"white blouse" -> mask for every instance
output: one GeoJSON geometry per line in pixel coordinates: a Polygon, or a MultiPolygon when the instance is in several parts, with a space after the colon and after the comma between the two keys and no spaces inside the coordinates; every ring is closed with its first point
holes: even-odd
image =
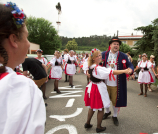
{"type": "Polygon", "coordinates": [[[17,75],[11,68],[7,67],[5,68],[8,70],[6,71],[10,73],[0,80],[0,133],[3,134],[42,134],[44,133],[46,117],[46,112],[45,105],[43,100],[42,93],[35,84],[34,81],[22,75],[17,75]]]}

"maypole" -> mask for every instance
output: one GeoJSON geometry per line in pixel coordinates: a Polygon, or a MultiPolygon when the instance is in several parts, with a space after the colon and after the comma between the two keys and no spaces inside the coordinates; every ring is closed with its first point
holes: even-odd
{"type": "Polygon", "coordinates": [[[58,35],[59,33],[59,26],[61,23],[59,20],[59,16],[61,13],[61,6],[59,1],[57,5],[56,4],[56,8],[58,11],[58,21],[56,22],[58,26],[58,35]]]}

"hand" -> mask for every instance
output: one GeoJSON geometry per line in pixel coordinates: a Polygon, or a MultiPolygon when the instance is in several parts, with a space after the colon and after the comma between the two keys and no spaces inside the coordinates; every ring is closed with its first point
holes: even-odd
{"type": "Polygon", "coordinates": [[[47,76],[46,83],[48,82],[48,78],[47,76]]]}
{"type": "Polygon", "coordinates": [[[127,68],[129,69],[129,74],[132,74],[133,70],[131,68],[127,68]]]}
{"type": "Polygon", "coordinates": [[[125,69],[125,74],[131,74],[130,71],[132,71],[128,68],[129,69],[125,69]]]}
{"type": "Polygon", "coordinates": [[[87,75],[89,79],[90,77],[90,75],[87,70],[87,75]]]}

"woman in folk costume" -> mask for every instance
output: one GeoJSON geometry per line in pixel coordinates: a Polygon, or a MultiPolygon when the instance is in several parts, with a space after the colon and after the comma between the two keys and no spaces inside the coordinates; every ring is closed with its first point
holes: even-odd
{"type": "Polygon", "coordinates": [[[43,57],[42,56],[43,50],[39,49],[35,52],[37,52],[37,54],[38,57],[35,58],[44,64],[47,65],[47,60],[43,57]]]}
{"type": "Polygon", "coordinates": [[[87,128],[91,128],[92,126],[90,123],[92,117],[95,111],[98,110],[97,121],[97,125],[96,132],[100,132],[106,130],[106,127],[103,127],[101,126],[102,120],[104,113],[104,108],[109,108],[110,106],[110,101],[106,85],[103,81],[109,77],[115,77],[112,75],[117,75],[125,73],[129,73],[129,71],[128,69],[122,70],[115,70],[113,71],[112,69],[99,66],[99,64],[102,60],[102,57],[100,51],[97,49],[92,49],[91,54],[88,61],[89,70],[90,78],[91,82],[86,86],[84,100],[85,102],[85,106],[88,106],[89,108],[87,122],[86,122],[84,127],[87,128]]]}
{"type": "MultiPolygon", "coordinates": [[[[67,62],[66,63],[66,59],[69,57],[68,50],[69,49],[64,49],[64,57],[63,61],[64,65],[64,70],[65,68],[65,66],[67,62]]],[[[63,82],[68,82],[67,78],[67,74],[65,72],[65,81],[63,82]]]]}
{"type": "Polygon", "coordinates": [[[142,61],[139,62],[135,70],[133,71],[135,71],[140,68],[141,69],[139,73],[138,80],[139,85],[140,83],[140,87],[141,93],[137,95],[143,95],[143,83],[145,86],[145,93],[144,97],[147,97],[147,84],[153,83],[154,81],[150,72],[149,73],[149,69],[150,67],[156,77],[157,75],[154,70],[152,64],[152,63],[147,60],[147,56],[144,52],[144,54],[142,54],[142,61]]]}
{"type": "MultiPolygon", "coordinates": [[[[81,69],[83,69],[85,74],[87,75],[87,72],[89,70],[88,63],[89,58],[89,54],[86,54],[86,58],[84,63],[83,64],[83,68],[81,69]]],[[[89,82],[89,77],[87,76],[87,85],[89,82]]]]}
{"type": "Polygon", "coordinates": [[[75,63],[77,64],[76,59],[73,55],[74,51],[72,50],[70,50],[70,56],[68,56],[65,60],[67,64],[65,66],[65,74],[69,75],[69,86],[73,87],[73,76],[76,72],[76,68],[75,63]]]}
{"type": "Polygon", "coordinates": [[[27,41],[28,33],[25,23],[25,19],[26,17],[23,11],[18,8],[15,3],[9,2],[5,5],[0,3],[0,133],[3,134],[43,134],[44,132],[46,118],[46,114],[45,105],[43,100],[42,93],[38,88],[36,84],[31,79],[26,77],[22,75],[17,75],[17,73],[13,71],[15,67],[24,62],[27,53],[30,46],[28,39],[27,41]]]}
{"type": "Polygon", "coordinates": [[[54,91],[58,92],[56,93],[61,93],[59,89],[58,88],[58,81],[61,80],[62,76],[63,61],[61,55],[60,57],[60,52],[59,51],[55,51],[55,53],[56,57],[51,60],[48,66],[48,69],[52,66],[49,77],[51,79],[55,79],[54,84],[54,91]]]}
{"type": "MultiPolygon", "coordinates": [[[[151,85],[153,83],[155,83],[155,77],[154,73],[150,67],[149,70],[150,74],[151,73],[153,80],[154,81],[149,84],[148,85],[148,90],[152,92],[151,85]]],[[[155,56],[153,55],[151,55],[150,58],[149,63],[150,61],[155,72],[155,69],[156,65],[154,60],[155,56]]]]}

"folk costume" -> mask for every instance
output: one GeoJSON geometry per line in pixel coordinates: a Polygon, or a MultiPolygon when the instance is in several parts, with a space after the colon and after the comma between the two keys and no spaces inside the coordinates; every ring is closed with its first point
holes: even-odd
{"type": "Polygon", "coordinates": [[[30,79],[22,75],[17,75],[17,73],[13,71],[10,67],[6,67],[7,71],[6,73],[1,73],[0,76],[0,103],[0,130],[1,134],[43,134],[44,132],[46,118],[46,114],[45,105],[42,97],[42,93],[38,88],[36,84],[30,79]]]}
{"type": "MultiPolygon", "coordinates": [[[[149,71],[153,79],[153,82],[150,83],[155,83],[155,77],[154,73],[151,68],[150,66],[149,71]]],[[[151,63],[153,62],[149,61],[152,65],[153,69],[155,70],[156,65],[155,62],[151,63]]]]}
{"type": "Polygon", "coordinates": [[[50,63],[52,66],[49,76],[50,80],[51,79],[61,80],[62,76],[62,70],[61,66],[63,63],[62,57],[60,57],[57,59],[56,57],[54,58],[50,61],[50,63]]]}
{"type": "MultiPolygon", "coordinates": [[[[102,52],[102,57],[104,61],[103,66],[107,67],[108,68],[112,68],[114,70],[122,70],[127,68],[131,68],[134,72],[134,68],[131,62],[129,62],[127,55],[119,51],[114,55],[110,56],[112,57],[109,56],[111,52],[109,51],[106,51],[102,52]],[[114,59],[111,59],[112,58],[114,59]]],[[[117,86],[117,94],[116,98],[117,96],[115,103],[117,103],[113,106],[118,107],[126,107],[127,105],[127,89],[126,74],[122,74],[118,75],[114,75],[115,78],[114,79],[113,78],[111,82],[108,77],[107,81],[107,85],[110,86],[117,86]],[[113,80],[115,79],[115,81],[113,80]]]]}
{"type": "Polygon", "coordinates": [[[76,73],[76,66],[75,68],[76,58],[74,57],[69,56],[64,60],[66,61],[65,70],[65,74],[72,76],[76,73]]]}
{"type": "MultiPolygon", "coordinates": [[[[67,60],[69,56],[68,52],[67,54],[64,54],[64,60],[63,58],[64,67],[64,71],[65,71],[65,67],[67,63],[66,58],[67,60]]],[[[65,82],[69,81],[67,79],[67,74],[65,73],[65,82]]]]}
{"type": "Polygon", "coordinates": [[[89,58],[90,57],[86,58],[84,63],[83,64],[82,70],[83,69],[84,70],[84,74],[88,74],[85,72],[89,70],[88,64],[88,60],[89,58]]]}
{"type": "Polygon", "coordinates": [[[89,69],[90,78],[91,82],[86,86],[84,99],[85,103],[85,106],[87,106],[92,109],[93,109],[93,111],[99,110],[102,111],[102,108],[109,108],[110,106],[110,101],[109,96],[107,90],[106,84],[103,81],[103,80],[108,78],[111,73],[112,75],[112,70],[110,69],[108,69],[104,67],[99,66],[95,64],[93,64],[89,69]]]}
{"type": "MultiPolygon", "coordinates": [[[[121,74],[119,75],[114,75],[114,77],[110,77],[104,82],[107,84],[107,88],[109,95],[111,102],[112,100],[113,108],[113,114],[112,118],[114,123],[114,125],[118,126],[119,124],[117,117],[117,113],[118,113],[120,107],[126,107],[127,105],[127,89],[126,74],[121,74]]],[[[117,53],[112,53],[110,49],[110,45],[114,42],[118,42],[120,46],[123,43],[117,37],[113,37],[109,43],[109,50],[107,51],[102,52],[102,56],[103,66],[109,68],[113,70],[122,70],[127,68],[131,68],[134,72],[134,68],[132,64],[128,59],[127,55],[119,51],[115,52],[117,53]]],[[[110,108],[106,108],[106,111],[103,117],[103,119],[106,119],[111,113],[112,112],[108,109],[110,108]]]]}
{"type": "MultiPolygon", "coordinates": [[[[38,60],[41,62],[46,65],[48,64],[48,61],[43,57],[40,58],[42,59],[38,59],[38,57],[34,58],[38,60]]],[[[39,49],[35,52],[38,52],[43,53],[43,50],[39,49]]]]}
{"type": "MultiPolygon", "coordinates": [[[[140,73],[139,71],[138,82],[140,84],[149,84],[154,82],[153,78],[149,70],[153,65],[152,64],[152,63],[146,60],[144,63],[143,60],[138,63],[138,67],[141,68],[140,73]]],[[[155,76],[154,73],[153,75],[155,76]]]]}
{"type": "Polygon", "coordinates": [[[43,57],[40,58],[42,59],[38,59],[38,57],[35,58],[44,64],[47,65],[48,64],[46,59],[43,57]]]}

